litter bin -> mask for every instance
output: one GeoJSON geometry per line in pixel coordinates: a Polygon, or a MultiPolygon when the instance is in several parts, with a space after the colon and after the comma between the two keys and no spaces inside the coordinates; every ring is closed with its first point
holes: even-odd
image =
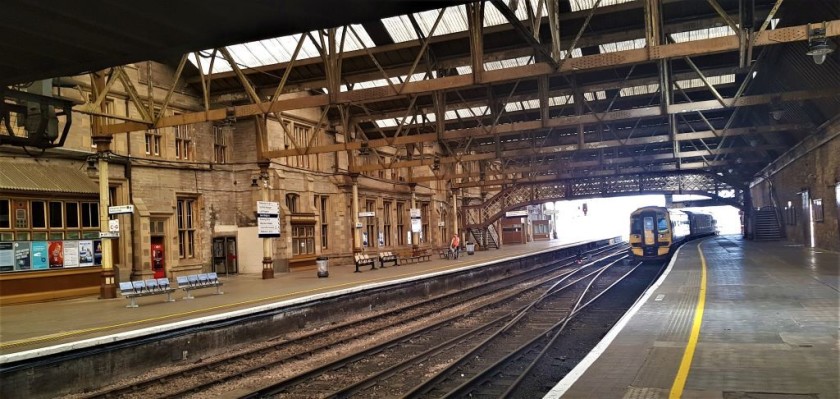
{"type": "Polygon", "coordinates": [[[322,277],[328,277],[329,273],[328,272],[328,258],[326,257],[319,257],[316,259],[317,271],[318,269],[317,274],[319,278],[322,277]]]}
{"type": "Polygon", "coordinates": [[[468,255],[474,255],[475,251],[475,244],[471,242],[467,242],[466,245],[466,250],[468,255]]]}

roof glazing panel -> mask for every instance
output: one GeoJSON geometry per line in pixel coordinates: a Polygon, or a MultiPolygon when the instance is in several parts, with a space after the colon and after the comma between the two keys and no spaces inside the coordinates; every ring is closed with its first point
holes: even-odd
{"type": "MultiPolygon", "coordinates": [[[[236,64],[241,68],[252,68],[286,62],[290,61],[302,34],[291,35],[229,46],[227,48],[236,64]]],[[[337,28],[336,51],[341,50],[343,41],[343,52],[375,47],[374,43],[361,25],[351,25],[356,34],[353,34],[350,28],[337,28]]],[[[320,56],[318,48],[328,42],[325,32],[312,31],[304,39],[298,59],[314,58],[320,56]]],[[[232,67],[219,52],[216,52],[212,73],[232,71],[232,67]]],[[[211,58],[214,54],[211,48],[203,51],[199,52],[202,72],[206,74],[210,71],[211,58]]],[[[190,53],[188,57],[193,64],[199,66],[194,53],[190,53]]]]}

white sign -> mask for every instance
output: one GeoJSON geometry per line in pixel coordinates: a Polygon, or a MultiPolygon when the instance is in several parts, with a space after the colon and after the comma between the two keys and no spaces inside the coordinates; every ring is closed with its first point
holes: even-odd
{"type": "Polygon", "coordinates": [[[438,227],[445,227],[445,222],[441,221],[439,222],[438,223],[438,227]]]}
{"type": "Polygon", "coordinates": [[[280,237],[280,221],[278,217],[258,217],[258,236],[262,238],[275,237],[280,237]]]}
{"type": "Polygon", "coordinates": [[[410,211],[410,217],[413,218],[420,218],[421,216],[421,210],[417,208],[411,208],[410,211]]]}
{"type": "Polygon", "coordinates": [[[275,215],[279,215],[279,202],[261,201],[257,201],[257,214],[275,215]]]}
{"type": "Polygon", "coordinates": [[[374,217],[375,215],[375,213],[373,212],[359,212],[358,215],[358,217],[374,217]]]}
{"type": "Polygon", "coordinates": [[[120,205],[118,206],[110,206],[108,209],[108,213],[112,215],[117,214],[129,214],[134,213],[134,205],[120,205]]]}
{"type": "Polygon", "coordinates": [[[414,233],[420,233],[422,230],[422,223],[420,219],[416,218],[412,218],[411,221],[411,231],[414,233]]]}
{"type": "Polygon", "coordinates": [[[360,222],[357,222],[355,226],[357,228],[362,228],[363,226],[364,225],[360,222]]]}
{"type": "Polygon", "coordinates": [[[518,211],[509,211],[505,213],[506,218],[507,217],[517,217],[528,216],[528,211],[526,210],[522,210],[518,211]]]}
{"type": "Polygon", "coordinates": [[[119,238],[120,236],[118,232],[99,232],[99,238],[119,238]]]}
{"type": "Polygon", "coordinates": [[[120,230],[120,225],[119,220],[113,219],[114,220],[109,220],[109,232],[114,232],[118,233],[120,230]]]}

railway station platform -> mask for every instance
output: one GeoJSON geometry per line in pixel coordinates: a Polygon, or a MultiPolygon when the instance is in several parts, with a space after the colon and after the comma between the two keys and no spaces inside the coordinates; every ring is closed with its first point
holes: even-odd
{"type": "Polygon", "coordinates": [[[840,254],[779,242],[745,241],[736,236],[719,236],[689,242],[674,256],[668,270],[616,325],[599,345],[545,397],[552,398],[638,398],[769,399],[827,399],[840,397],[840,353],[838,349],[838,328],[840,324],[840,254]]]}
{"type": "Polygon", "coordinates": [[[361,267],[362,273],[355,273],[355,265],[330,266],[328,278],[318,278],[316,270],[276,274],[274,279],[263,280],[259,274],[241,274],[228,277],[221,276],[223,295],[216,295],[214,288],[190,291],[195,299],[183,299],[185,294],[180,289],[173,293],[174,302],[165,302],[166,294],[137,298],[138,308],[125,308],[129,301],[122,297],[106,300],[90,297],[31,304],[0,306],[0,363],[59,352],[188,326],[205,318],[237,311],[256,311],[267,306],[281,307],[287,303],[319,297],[326,297],[400,280],[418,279],[435,273],[444,273],[457,269],[476,266],[577,244],[557,239],[548,241],[537,241],[522,245],[508,245],[501,248],[478,251],[472,256],[463,251],[458,260],[442,259],[434,252],[430,261],[380,268],[361,267]]]}

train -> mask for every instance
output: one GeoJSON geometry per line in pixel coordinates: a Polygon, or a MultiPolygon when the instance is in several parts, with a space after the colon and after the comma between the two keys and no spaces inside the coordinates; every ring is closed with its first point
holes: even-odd
{"type": "Polygon", "coordinates": [[[657,260],[669,258],[680,244],[692,239],[717,234],[717,223],[713,216],[705,213],[665,208],[665,207],[650,206],[640,208],[631,213],[630,222],[631,227],[629,239],[630,247],[630,255],[637,260],[657,260]]]}

